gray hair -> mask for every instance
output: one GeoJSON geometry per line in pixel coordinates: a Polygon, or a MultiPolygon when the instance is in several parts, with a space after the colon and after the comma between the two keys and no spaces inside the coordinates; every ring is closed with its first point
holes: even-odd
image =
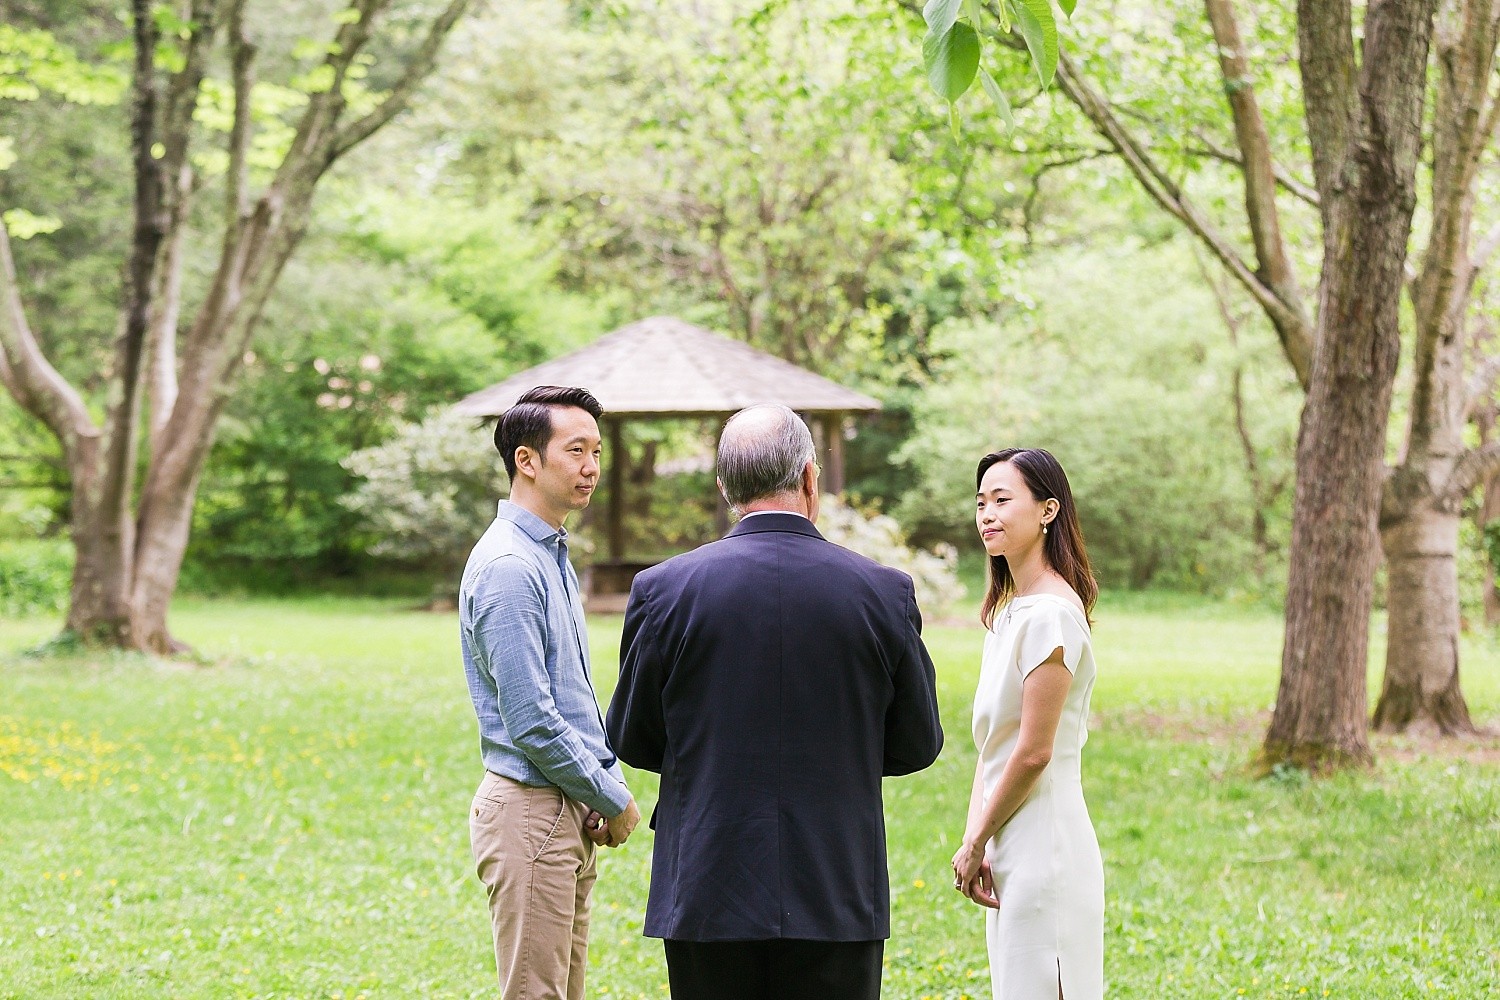
{"type": "Polygon", "coordinates": [[[738,508],[759,499],[797,490],[806,463],[815,461],[815,448],[809,429],[799,416],[786,405],[762,404],[742,409],[728,420],[720,438],[717,462],[717,473],[727,500],[731,506],[738,508]]]}

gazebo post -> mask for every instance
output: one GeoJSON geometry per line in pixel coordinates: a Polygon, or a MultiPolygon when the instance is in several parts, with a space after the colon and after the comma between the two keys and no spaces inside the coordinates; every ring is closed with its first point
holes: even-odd
{"type": "Polygon", "coordinates": [[[842,494],[845,485],[844,452],[844,442],[842,429],[843,415],[840,411],[823,414],[820,421],[826,462],[824,476],[823,491],[833,495],[842,494]]]}
{"type": "Polygon", "coordinates": [[[611,562],[620,563],[624,557],[623,534],[623,493],[625,477],[625,456],[623,446],[621,421],[617,418],[606,419],[608,439],[608,480],[609,500],[607,510],[608,551],[611,562]]]}

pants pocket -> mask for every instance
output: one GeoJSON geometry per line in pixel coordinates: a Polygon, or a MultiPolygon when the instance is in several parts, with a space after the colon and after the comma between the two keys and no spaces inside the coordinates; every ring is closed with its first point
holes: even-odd
{"type": "Polygon", "coordinates": [[[511,804],[505,801],[476,795],[471,804],[469,822],[471,849],[477,873],[485,884],[489,884],[504,851],[507,832],[507,814],[511,804]]]}
{"type": "Polygon", "coordinates": [[[528,860],[534,862],[543,854],[553,841],[568,810],[568,800],[558,789],[550,788],[538,790],[527,797],[526,835],[528,844],[528,860]]]}

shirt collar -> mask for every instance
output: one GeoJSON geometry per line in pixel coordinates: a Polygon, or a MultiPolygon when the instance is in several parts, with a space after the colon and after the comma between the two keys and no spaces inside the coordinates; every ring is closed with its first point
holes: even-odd
{"type": "Polygon", "coordinates": [[[764,509],[749,512],[741,516],[740,521],[753,517],[766,514],[788,514],[802,518],[811,522],[805,515],[795,511],[775,509],[764,509]]]}
{"type": "Polygon", "coordinates": [[[508,500],[500,500],[497,510],[497,518],[510,521],[515,524],[537,543],[559,541],[566,543],[568,535],[566,529],[556,529],[541,518],[523,507],[508,500]]]}

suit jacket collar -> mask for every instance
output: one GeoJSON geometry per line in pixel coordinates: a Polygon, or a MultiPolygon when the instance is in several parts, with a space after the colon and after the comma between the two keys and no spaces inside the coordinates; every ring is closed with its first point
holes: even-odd
{"type": "Polygon", "coordinates": [[[755,533],[778,532],[788,532],[824,539],[809,519],[794,513],[766,512],[752,517],[744,518],[733,527],[726,537],[733,537],[755,533]]]}

